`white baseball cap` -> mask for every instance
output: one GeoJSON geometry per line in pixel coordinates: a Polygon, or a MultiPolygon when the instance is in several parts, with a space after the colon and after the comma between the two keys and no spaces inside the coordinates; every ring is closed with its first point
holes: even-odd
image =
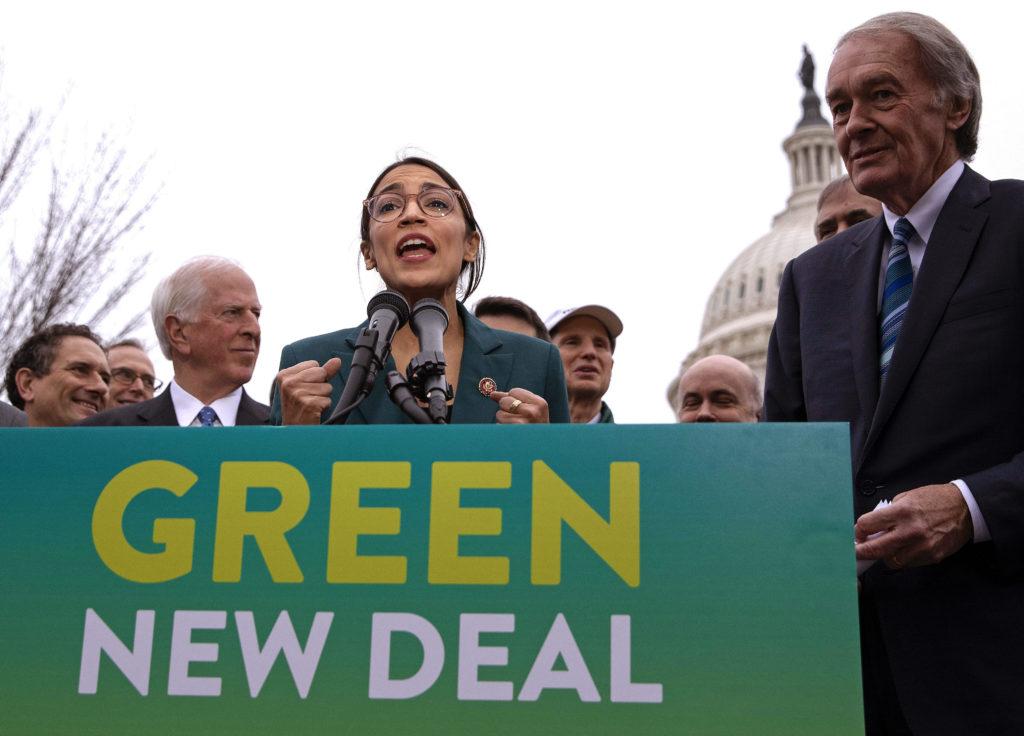
{"type": "Polygon", "coordinates": [[[603,306],[594,304],[586,305],[558,310],[551,314],[544,322],[549,332],[553,335],[561,323],[572,317],[587,316],[594,318],[602,324],[608,333],[614,349],[615,339],[622,333],[623,327],[622,322],[614,312],[603,306]]]}

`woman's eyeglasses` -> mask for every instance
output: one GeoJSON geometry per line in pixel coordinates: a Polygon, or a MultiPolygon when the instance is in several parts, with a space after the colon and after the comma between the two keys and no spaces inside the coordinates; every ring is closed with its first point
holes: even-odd
{"type": "Polygon", "coordinates": [[[385,223],[393,221],[401,216],[405,210],[409,199],[415,197],[420,210],[429,217],[438,218],[444,217],[454,211],[457,205],[457,197],[461,195],[461,191],[438,187],[421,190],[418,194],[400,194],[392,192],[380,194],[363,201],[371,218],[378,222],[385,223]]]}

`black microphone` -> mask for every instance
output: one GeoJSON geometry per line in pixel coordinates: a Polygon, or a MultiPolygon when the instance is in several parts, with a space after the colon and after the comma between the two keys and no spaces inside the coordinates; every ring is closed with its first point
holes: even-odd
{"type": "Polygon", "coordinates": [[[356,343],[350,368],[343,393],[326,424],[343,423],[349,414],[373,389],[376,375],[387,359],[395,333],[409,320],[410,308],[405,298],[398,292],[387,290],[375,295],[368,303],[367,310],[369,325],[361,331],[356,343]]]}
{"type": "Polygon", "coordinates": [[[428,404],[428,411],[434,423],[445,423],[447,418],[447,402],[454,395],[445,377],[446,363],[443,350],[443,337],[448,325],[448,315],[442,304],[435,299],[420,299],[413,307],[410,318],[410,324],[419,341],[420,353],[412,359],[407,370],[408,379],[416,396],[428,404]]]}
{"type": "Polygon", "coordinates": [[[411,326],[419,341],[421,352],[430,352],[443,353],[443,336],[448,325],[448,315],[442,304],[434,299],[426,298],[418,301],[412,309],[410,316],[411,326]]]}
{"type": "Polygon", "coordinates": [[[406,299],[396,291],[387,290],[378,293],[368,302],[367,313],[369,320],[369,329],[377,331],[377,340],[374,350],[374,366],[372,370],[373,376],[382,367],[390,352],[391,343],[396,332],[410,320],[410,308],[406,299]]]}

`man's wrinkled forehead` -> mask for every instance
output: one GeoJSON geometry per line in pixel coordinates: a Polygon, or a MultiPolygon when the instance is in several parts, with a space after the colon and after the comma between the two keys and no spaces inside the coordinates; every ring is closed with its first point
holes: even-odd
{"type": "Polygon", "coordinates": [[[599,331],[610,344],[612,340],[611,336],[604,324],[596,318],[588,315],[577,315],[564,320],[560,323],[551,334],[553,339],[557,337],[564,339],[571,337],[581,337],[592,332],[599,331]]]}
{"type": "Polygon", "coordinates": [[[857,34],[850,37],[837,47],[826,76],[825,101],[830,104],[839,93],[850,91],[839,88],[854,78],[860,86],[870,87],[881,85],[902,83],[908,59],[920,59],[920,48],[915,39],[903,32],[894,30],[872,35],[857,34]]]}

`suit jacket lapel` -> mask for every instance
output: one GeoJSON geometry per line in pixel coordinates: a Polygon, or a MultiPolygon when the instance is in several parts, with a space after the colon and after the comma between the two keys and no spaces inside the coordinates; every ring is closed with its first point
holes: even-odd
{"type": "Polygon", "coordinates": [[[257,425],[269,423],[269,407],[260,404],[250,397],[244,389],[243,390],[236,416],[236,425],[257,425]]]}
{"type": "Polygon", "coordinates": [[[913,376],[968,265],[988,216],[974,208],[989,196],[988,180],[966,168],[939,214],[913,287],[911,299],[897,341],[885,384],[880,395],[865,449],[866,453],[893,412],[913,376]]]}
{"type": "Polygon", "coordinates": [[[500,352],[503,344],[496,332],[488,328],[459,304],[458,309],[463,321],[465,337],[460,373],[452,415],[452,423],[483,423],[488,416],[493,423],[498,407],[494,401],[480,392],[479,383],[482,378],[494,379],[498,391],[507,391],[512,388],[511,379],[514,356],[511,352],[500,352]]]}
{"type": "Polygon", "coordinates": [[[137,416],[140,425],[173,426],[178,426],[177,416],[171,395],[169,384],[162,393],[152,401],[144,402],[137,412],[137,416]]]}
{"type": "MultiPolygon", "coordinates": [[[[878,402],[879,380],[879,345],[877,300],[882,248],[887,230],[883,217],[878,217],[859,240],[853,242],[845,263],[851,286],[851,342],[852,360],[859,404],[857,416],[864,417],[864,421],[851,425],[852,447],[857,448],[863,447],[870,421],[878,402]]],[[[855,468],[859,460],[855,456],[854,462],[855,468]]]]}

